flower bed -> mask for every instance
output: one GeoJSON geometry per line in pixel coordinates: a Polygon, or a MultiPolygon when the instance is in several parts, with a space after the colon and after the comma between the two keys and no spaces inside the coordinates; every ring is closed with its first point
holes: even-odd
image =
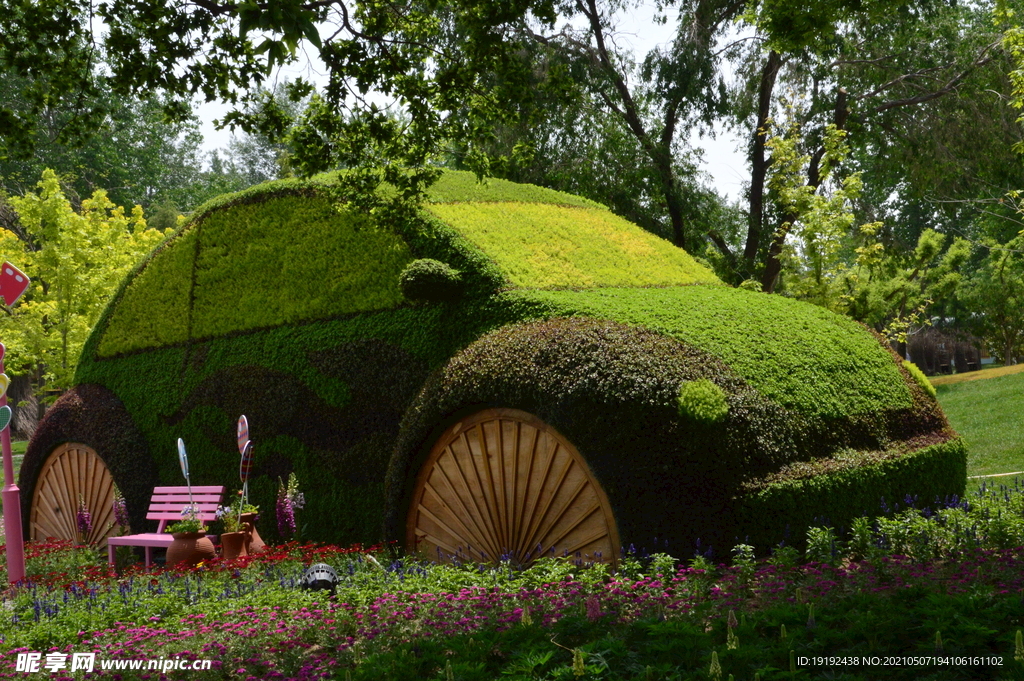
{"type": "MultiPolygon", "coordinates": [[[[703,555],[680,567],[671,556],[624,551],[618,572],[568,559],[545,558],[530,567],[421,564],[393,558],[385,547],[338,547],[290,543],[254,557],[206,563],[190,570],[132,569],[118,576],[91,562],[89,553],[63,543],[29,544],[30,584],[4,593],[0,619],[0,678],[26,678],[15,666],[18,652],[96,652],[98,660],[140,659],[213,660],[213,667],[200,678],[249,679],[480,679],[715,679],[830,678],[861,679],[1024,679],[1024,549],[1015,534],[1021,527],[1019,489],[1000,488],[930,509],[895,508],[864,535],[822,528],[807,549],[825,558],[807,562],[791,548],[779,547],[771,559],[756,561],[748,547],[736,547],[731,565],[716,565],[703,555]],[[332,564],[340,577],[336,596],[297,588],[305,567],[314,561],[332,564]],[[920,534],[935,532],[930,554],[912,557],[894,551],[923,546],[920,534]],[[830,657],[846,663],[814,664],[813,659],[830,657]],[[884,660],[895,655],[904,661],[894,666],[884,660]]],[[[88,677],[174,679],[175,674],[98,670],[88,677]]]]}

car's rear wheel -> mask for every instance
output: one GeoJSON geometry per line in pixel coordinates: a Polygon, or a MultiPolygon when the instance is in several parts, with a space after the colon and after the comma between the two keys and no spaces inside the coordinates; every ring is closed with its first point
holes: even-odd
{"type": "Polygon", "coordinates": [[[407,547],[431,558],[486,561],[508,558],[520,564],[528,564],[541,555],[567,556],[587,562],[614,563],[619,549],[618,531],[608,498],[578,450],[551,426],[523,411],[503,408],[483,410],[460,420],[439,435],[417,477],[407,518],[407,547]]]}
{"type": "Polygon", "coordinates": [[[69,442],[59,446],[52,451],[40,469],[32,499],[29,535],[32,540],[41,540],[50,537],[75,541],[79,540],[78,515],[79,506],[83,502],[91,517],[91,528],[85,538],[88,544],[94,545],[103,542],[113,531],[113,513],[114,481],[107,467],[96,451],[84,444],[69,442]]]}

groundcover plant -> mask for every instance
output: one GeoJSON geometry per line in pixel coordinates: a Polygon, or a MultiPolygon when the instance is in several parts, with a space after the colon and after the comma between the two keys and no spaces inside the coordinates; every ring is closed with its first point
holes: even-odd
{"type": "MultiPolygon", "coordinates": [[[[495,565],[412,563],[383,546],[345,548],[292,542],[256,557],[210,562],[189,570],[128,568],[119,575],[98,564],[94,552],[59,541],[30,545],[30,581],[4,592],[0,621],[0,678],[25,678],[15,667],[18,652],[96,652],[98,660],[142,659],[212,660],[203,678],[248,679],[729,679],[1024,679],[1024,571],[1024,494],[1016,487],[984,488],[963,498],[936,499],[926,506],[912,499],[882,501],[884,516],[847,528],[812,527],[805,555],[783,544],[767,559],[756,559],[748,545],[734,546],[729,564],[717,563],[713,547],[682,563],[667,554],[626,547],[615,571],[568,556],[547,557],[524,569],[507,562],[495,565]],[[332,565],[340,576],[336,594],[297,588],[306,567],[319,561],[332,565]]],[[[175,678],[176,672],[97,670],[89,675],[116,678],[175,678]]]]}

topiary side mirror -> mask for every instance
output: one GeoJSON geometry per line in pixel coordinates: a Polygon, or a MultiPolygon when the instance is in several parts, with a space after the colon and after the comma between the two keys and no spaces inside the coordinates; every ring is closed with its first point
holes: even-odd
{"type": "Polygon", "coordinates": [[[440,261],[429,259],[418,259],[407,265],[400,275],[399,280],[402,293],[407,299],[435,302],[452,301],[461,297],[463,290],[463,280],[461,272],[440,261]]]}

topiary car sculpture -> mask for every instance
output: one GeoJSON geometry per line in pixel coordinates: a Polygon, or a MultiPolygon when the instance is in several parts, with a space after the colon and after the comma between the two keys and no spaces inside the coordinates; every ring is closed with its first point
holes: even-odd
{"type": "Polygon", "coordinates": [[[269,515],[279,482],[295,471],[308,501],[300,520],[302,538],[348,543],[393,539],[430,557],[529,561],[542,553],[615,561],[623,544],[687,554],[696,545],[726,550],[738,540],[764,547],[785,539],[795,543],[816,517],[841,525],[861,513],[877,513],[881,498],[932,497],[964,492],[966,452],[927,389],[879,337],[849,319],[795,300],[728,287],[685,252],[587,200],[536,187],[446,171],[416,213],[389,222],[348,207],[336,176],[275,182],[210,202],[140,265],[117,292],[82,353],[74,387],[51,408],[28,447],[20,478],[28,534],[73,537],[75,503],[83,494],[101,528],[114,482],[127,498],[134,532],[144,531],[145,504],[156,484],[180,484],[174,441],[185,438],[195,484],[227,484],[238,475],[234,420],[247,414],[256,451],[249,496],[269,515]]]}

